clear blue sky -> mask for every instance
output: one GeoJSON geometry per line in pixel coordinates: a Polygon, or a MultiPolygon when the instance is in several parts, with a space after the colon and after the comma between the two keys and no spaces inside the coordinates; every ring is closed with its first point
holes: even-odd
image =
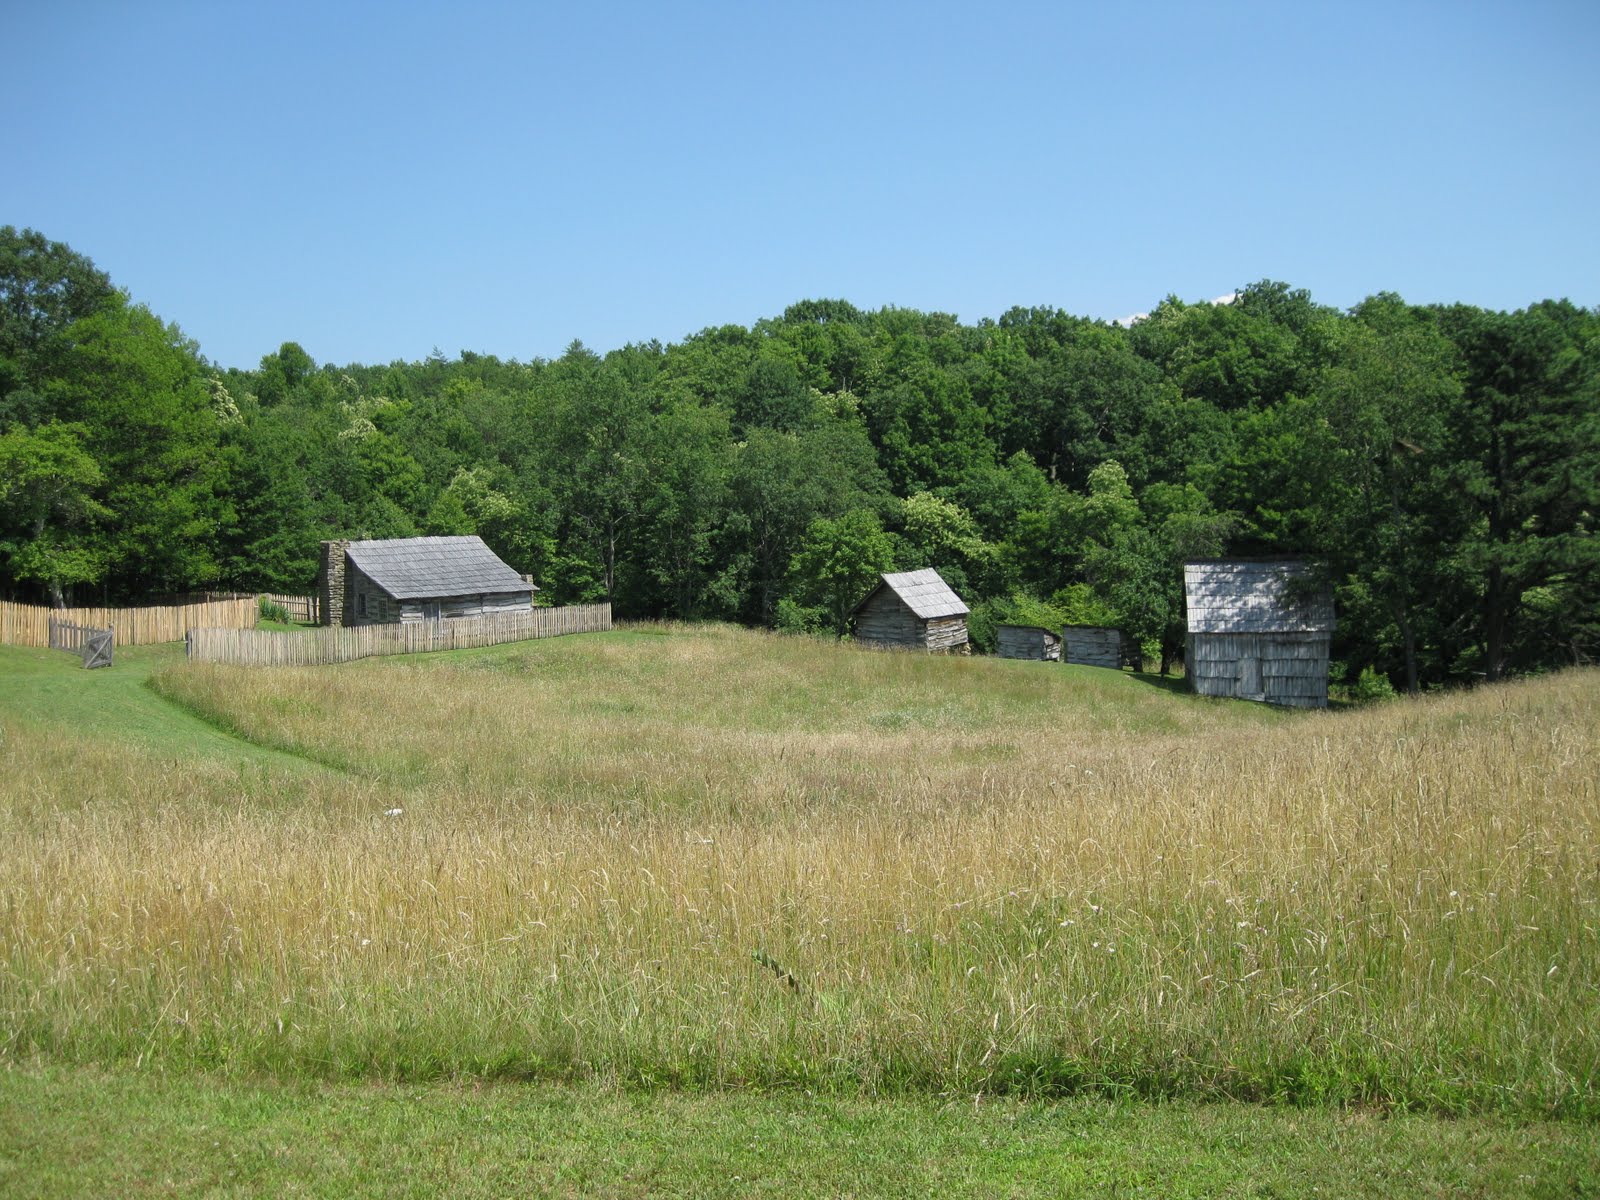
{"type": "Polygon", "coordinates": [[[374,363],[466,349],[521,359],[556,356],[575,337],[597,350],[772,316],[797,299],[827,297],[955,313],[968,322],[1026,304],[1112,319],[1150,308],[1166,295],[1206,300],[1263,277],[1284,280],[1342,308],[1375,292],[1512,309],[1549,296],[1600,304],[1600,1],[1474,3],[807,3],[610,4],[4,3],[8,116],[0,127],[0,223],[34,228],[81,251],[224,366],[250,366],[289,339],[321,361],[374,363]]]}

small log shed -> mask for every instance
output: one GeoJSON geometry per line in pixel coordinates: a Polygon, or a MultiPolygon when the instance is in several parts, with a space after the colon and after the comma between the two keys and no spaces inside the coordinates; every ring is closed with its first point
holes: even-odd
{"type": "Polygon", "coordinates": [[[1185,669],[1194,691],[1203,695],[1238,698],[1294,707],[1327,707],[1329,652],[1335,622],[1331,591],[1315,583],[1311,565],[1299,559],[1192,560],[1184,565],[1187,626],[1185,669]]]}
{"type": "Polygon", "coordinates": [[[1064,661],[1069,664],[1120,669],[1127,660],[1126,639],[1120,630],[1115,628],[1081,625],[1068,625],[1063,628],[1064,661]]]}
{"type": "Polygon", "coordinates": [[[1060,636],[1043,627],[1018,625],[1000,625],[996,633],[996,649],[998,657],[1057,662],[1061,661],[1062,641],[1060,636]]]}
{"type": "Polygon", "coordinates": [[[967,619],[970,610],[933,568],[908,572],[883,574],[878,585],[852,611],[856,639],[864,645],[881,648],[918,649],[933,652],[969,653],[967,619]]]}
{"type": "Polygon", "coordinates": [[[530,610],[535,586],[496,556],[478,536],[459,536],[323,542],[319,584],[324,625],[388,624],[495,615],[530,610]]]}

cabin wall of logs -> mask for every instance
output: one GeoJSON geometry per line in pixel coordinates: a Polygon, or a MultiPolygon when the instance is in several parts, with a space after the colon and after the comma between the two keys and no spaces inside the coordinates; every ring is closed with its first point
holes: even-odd
{"type": "Polygon", "coordinates": [[[923,650],[933,652],[961,652],[968,642],[967,622],[964,614],[920,620],[891,589],[884,588],[869,598],[855,614],[855,637],[861,643],[880,648],[923,650]]]}
{"type": "Polygon", "coordinates": [[[1057,662],[1061,660],[1062,638],[1051,631],[1039,626],[1001,625],[996,632],[996,650],[999,657],[1024,660],[1057,662]]]}
{"type": "Polygon", "coordinates": [[[1063,630],[1065,660],[1068,664],[1093,666],[1120,669],[1124,661],[1122,632],[1115,628],[1090,626],[1068,625],[1063,630]]]}
{"type": "Polygon", "coordinates": [[[345,589],[351,598],[343,624],[349,625],[405,623],[442,619],[469,619],[526,613],[531,607],[526,593],[498,593],[451,595],[427,599],[395,599],[352,562],[345,567],[345,589]]]}

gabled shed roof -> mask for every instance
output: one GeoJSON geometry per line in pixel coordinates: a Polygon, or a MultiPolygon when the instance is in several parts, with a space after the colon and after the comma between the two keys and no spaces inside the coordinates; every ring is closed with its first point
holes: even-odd
{"type": "Polygon", "coordinates": [[[1310,564],[1299,560],[1209,560],[1186,562],[1184,569],[1189,633],[1331,632],[1335,626],[1331,592],[1313,585],[1310,564]]]}
{"type": "Polygon", "coordinates": [[[393,598],[400,600],[496,593],[531,593],[537,589],[497,557],[477,535],[353,541],[346,546],[349,560],[393,598]]]}
{"type": "Polygon", "coordinates": [[[883,574],[879,585],[859,603],[854,611],[859,611],[881,590],[887,586],[920,620],[967,614],[971,611],[934,569],[928,568],[916,571],[883,574]]]}

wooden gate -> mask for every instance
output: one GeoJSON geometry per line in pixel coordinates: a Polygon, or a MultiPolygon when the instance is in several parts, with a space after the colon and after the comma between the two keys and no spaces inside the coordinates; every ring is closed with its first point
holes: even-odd
{"type": "Polygon", "coordinates": [[[85,640],[82,662],[85,669],[111,666],[113,658],[114,632],[111,627],[104,630],[95,630],[89,633],[85,640]]]}
{"type": "Polygon", "coordinates": [[[86,669],[111,666],[113,662],[114,626],[101,629],[71,623],[52,617],[49,622],[49,643],[51,648],[77,653],[86,669]]]}

